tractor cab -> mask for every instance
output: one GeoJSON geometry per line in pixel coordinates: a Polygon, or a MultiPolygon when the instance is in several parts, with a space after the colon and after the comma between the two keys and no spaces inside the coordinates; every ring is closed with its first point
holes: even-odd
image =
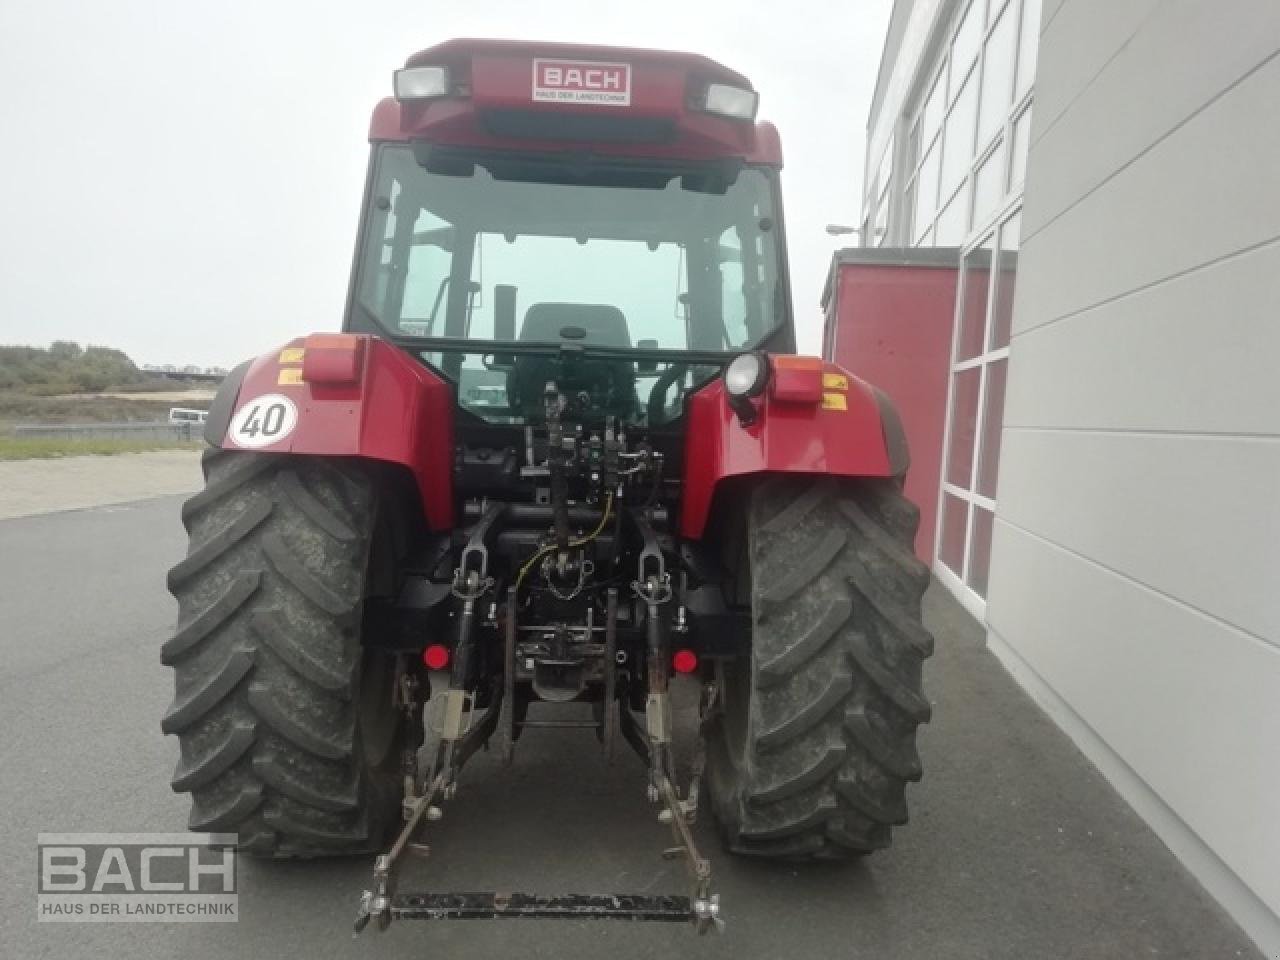
{"type": "Polygon", "coordinates": [[[456,40],[420,53],[395,75],[397,97],[378,106],[371,133],[375,146],[345,327],[396,341],[455,384],[459,405],[489,423],[526,424],[543,418],[545,383],[555,380],[576,417],[655,427],[679,418],[685,398],[735,354],[751,348],[790,352],[793,342],[778,194],[779,153],[773,128],[754,124],[756,96],[745,79],[703,58],[635,51],[456,40]]]}

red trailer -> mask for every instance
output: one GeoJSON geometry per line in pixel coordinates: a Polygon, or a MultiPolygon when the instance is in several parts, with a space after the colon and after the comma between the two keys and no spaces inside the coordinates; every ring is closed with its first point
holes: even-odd
{"type": "Polygon", "coordinates": [[[932,562],[947,404],[948,377],[960,252],[953,248],[906,249],[854,248],[835,252],[820,302],[825,316],[823,357],[884,389],[893,398],[904,428],[912,461],[905,485],[907,497],[920,507],[921,519],[914,546],[921,560],[932,562]]]}

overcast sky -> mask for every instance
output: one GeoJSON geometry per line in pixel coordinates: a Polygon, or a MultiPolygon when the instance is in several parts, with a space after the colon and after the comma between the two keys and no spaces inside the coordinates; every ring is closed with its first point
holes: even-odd
{"type": "Polygon", "coordinates": [[[708,55],[748,75],[761,93],[760,115],[780,127],[786,161],[783,184],[801,348],[814,351],[820,342],[819,296],[831,250],[840,245],[822,232],[825,223],[857,221],[867,113],[892,0],[647,0],[642,4],[540,0],[284,2],[137,0],[0,0],[0,343],[46,344],[57,338],[121,347],[140,363],[230,365],[302,333],[339,327],[367,158],[367,122],[374,102],[390,92],[390,72],[415,50],[454,36],[491,36],[684,49],[708,55]]]}

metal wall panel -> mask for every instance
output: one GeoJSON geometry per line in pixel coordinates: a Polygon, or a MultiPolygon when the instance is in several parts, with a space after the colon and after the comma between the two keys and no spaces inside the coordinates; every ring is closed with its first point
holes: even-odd
{"type": "Polygon", "coordinates": [[[1006,395],[1005,426],[1089,427],[1094,429],[1280,435],[1280,327],[1276,305],[1280,303],[1280,242],[1221,261],[1077,315],[1068,320],[1039,326],[1017,338],[1006,395]]]}
{"type": "Polygon", "coordinates": [[[1280,182],[1275,169],[1280,150],[1280,6],[1272,0],[1240,0],[1211,4],[1185,0],[1068,0],[1046,4],[1027,183],[987,615],[992,648],[1211,891],[1268,952],[1280,954],[1280,763],[1280,449],[1280,182]]]}
{"type": "MultiPolygon", "coordinates": [[[[1257,2],[1224,4],[1179,0],[1156,5],[1123,52],[1105,65],[1062,114],[1052,115],[1040,94],[1033,122],[1033,141],[1038,152],[1036,196],[1024,226],[1028,237],[1206,106],[1275,53],[1275,39],[1280,33],[1280,3],[1257,2]],[[1180,40],[1195,36],[1214,56],[1188,57],[1180,40]]],[[[1079,0],[1075,7],[1118,9],[1128,5],[1079,0]]]]}
{"type": "Polygon", "coordinates": [[[1141,588],[1116,573],[997,520],[992,595],[1001,599],[988,608],[991,646],[1034,693],[1043,677],[1048,709],[1142,815],[1265,948],[1280,890],[1274,852],[1280,844],[1280,819],[1275,814],[1280,778],[1275,733],[1280,727],[1280,658],[1274,650],[1178,601],[1141,588]]]}
{"type": "MultiPolygon", "coordinates": [[[[1130,293],[1280,236],[1280,189],[1276,189],[1280,126],[1274,121],[1276,103],[1280,101],[1280,58],[1273,58],[1141,155],[1136,156],[1103,185],[1075,201],[1045,229],[1030,235],[1025,229],[1014,334],[1130,293]]],[[[1037,181],[1047,181],[1055,169],[1032,143],[1023,221],[1046,222],[1038,211],[1037,181]]],[[[1107,137],[1106,128],[1125,119],[1098,115],[1096,136],[1107,137]]]]}

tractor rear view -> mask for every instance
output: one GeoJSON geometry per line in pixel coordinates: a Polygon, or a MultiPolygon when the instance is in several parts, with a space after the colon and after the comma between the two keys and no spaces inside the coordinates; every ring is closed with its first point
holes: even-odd
{"type": "Polygon", "coordinates": [[[455,40],[412,56],[371,119],[372,155],[343,333],[311,334],[236,368],[224,383],[207,420],[206,487],[183,506],[191,548],[168,577],[181,614],[161,656],[176,672],[176,697],[162,724],[182,746],[173,789],[192,794],[191,829],[237,833],[244,852],[274,858],[375,853],[374,878],[359,904],[357,928],[398,918],[587,917],[681,921],[709,930],[721,922],[709,866],[689,826],[709,806],[728,851],[762,858],[839,859],[882,849],[906,817],[905,784],[921,776],[914,732],[930,715],[920,670],[933,645],[919,617],[928,572],[912,552],[917,510],[901,496],[908,455],[899,422],[885,395],[829,363],[795,355],[774,128],[755,121],[757,96],[746,78],[703,57],[643,50],[455,40]],[[394,883],[405,848],[467,794],[463,766],[483,746],[511,763],[520,740],[592,730],[606,756],[634,752],[638,776],[688,866],[689,888],[678,896],[404,893],[394,883]],[[671,696],[679,683],[696,689],[702,717],[695,731],[673,725],[671,696]],[[693,760],[681,781],[672,748],[683,736],[693,760]]]}

